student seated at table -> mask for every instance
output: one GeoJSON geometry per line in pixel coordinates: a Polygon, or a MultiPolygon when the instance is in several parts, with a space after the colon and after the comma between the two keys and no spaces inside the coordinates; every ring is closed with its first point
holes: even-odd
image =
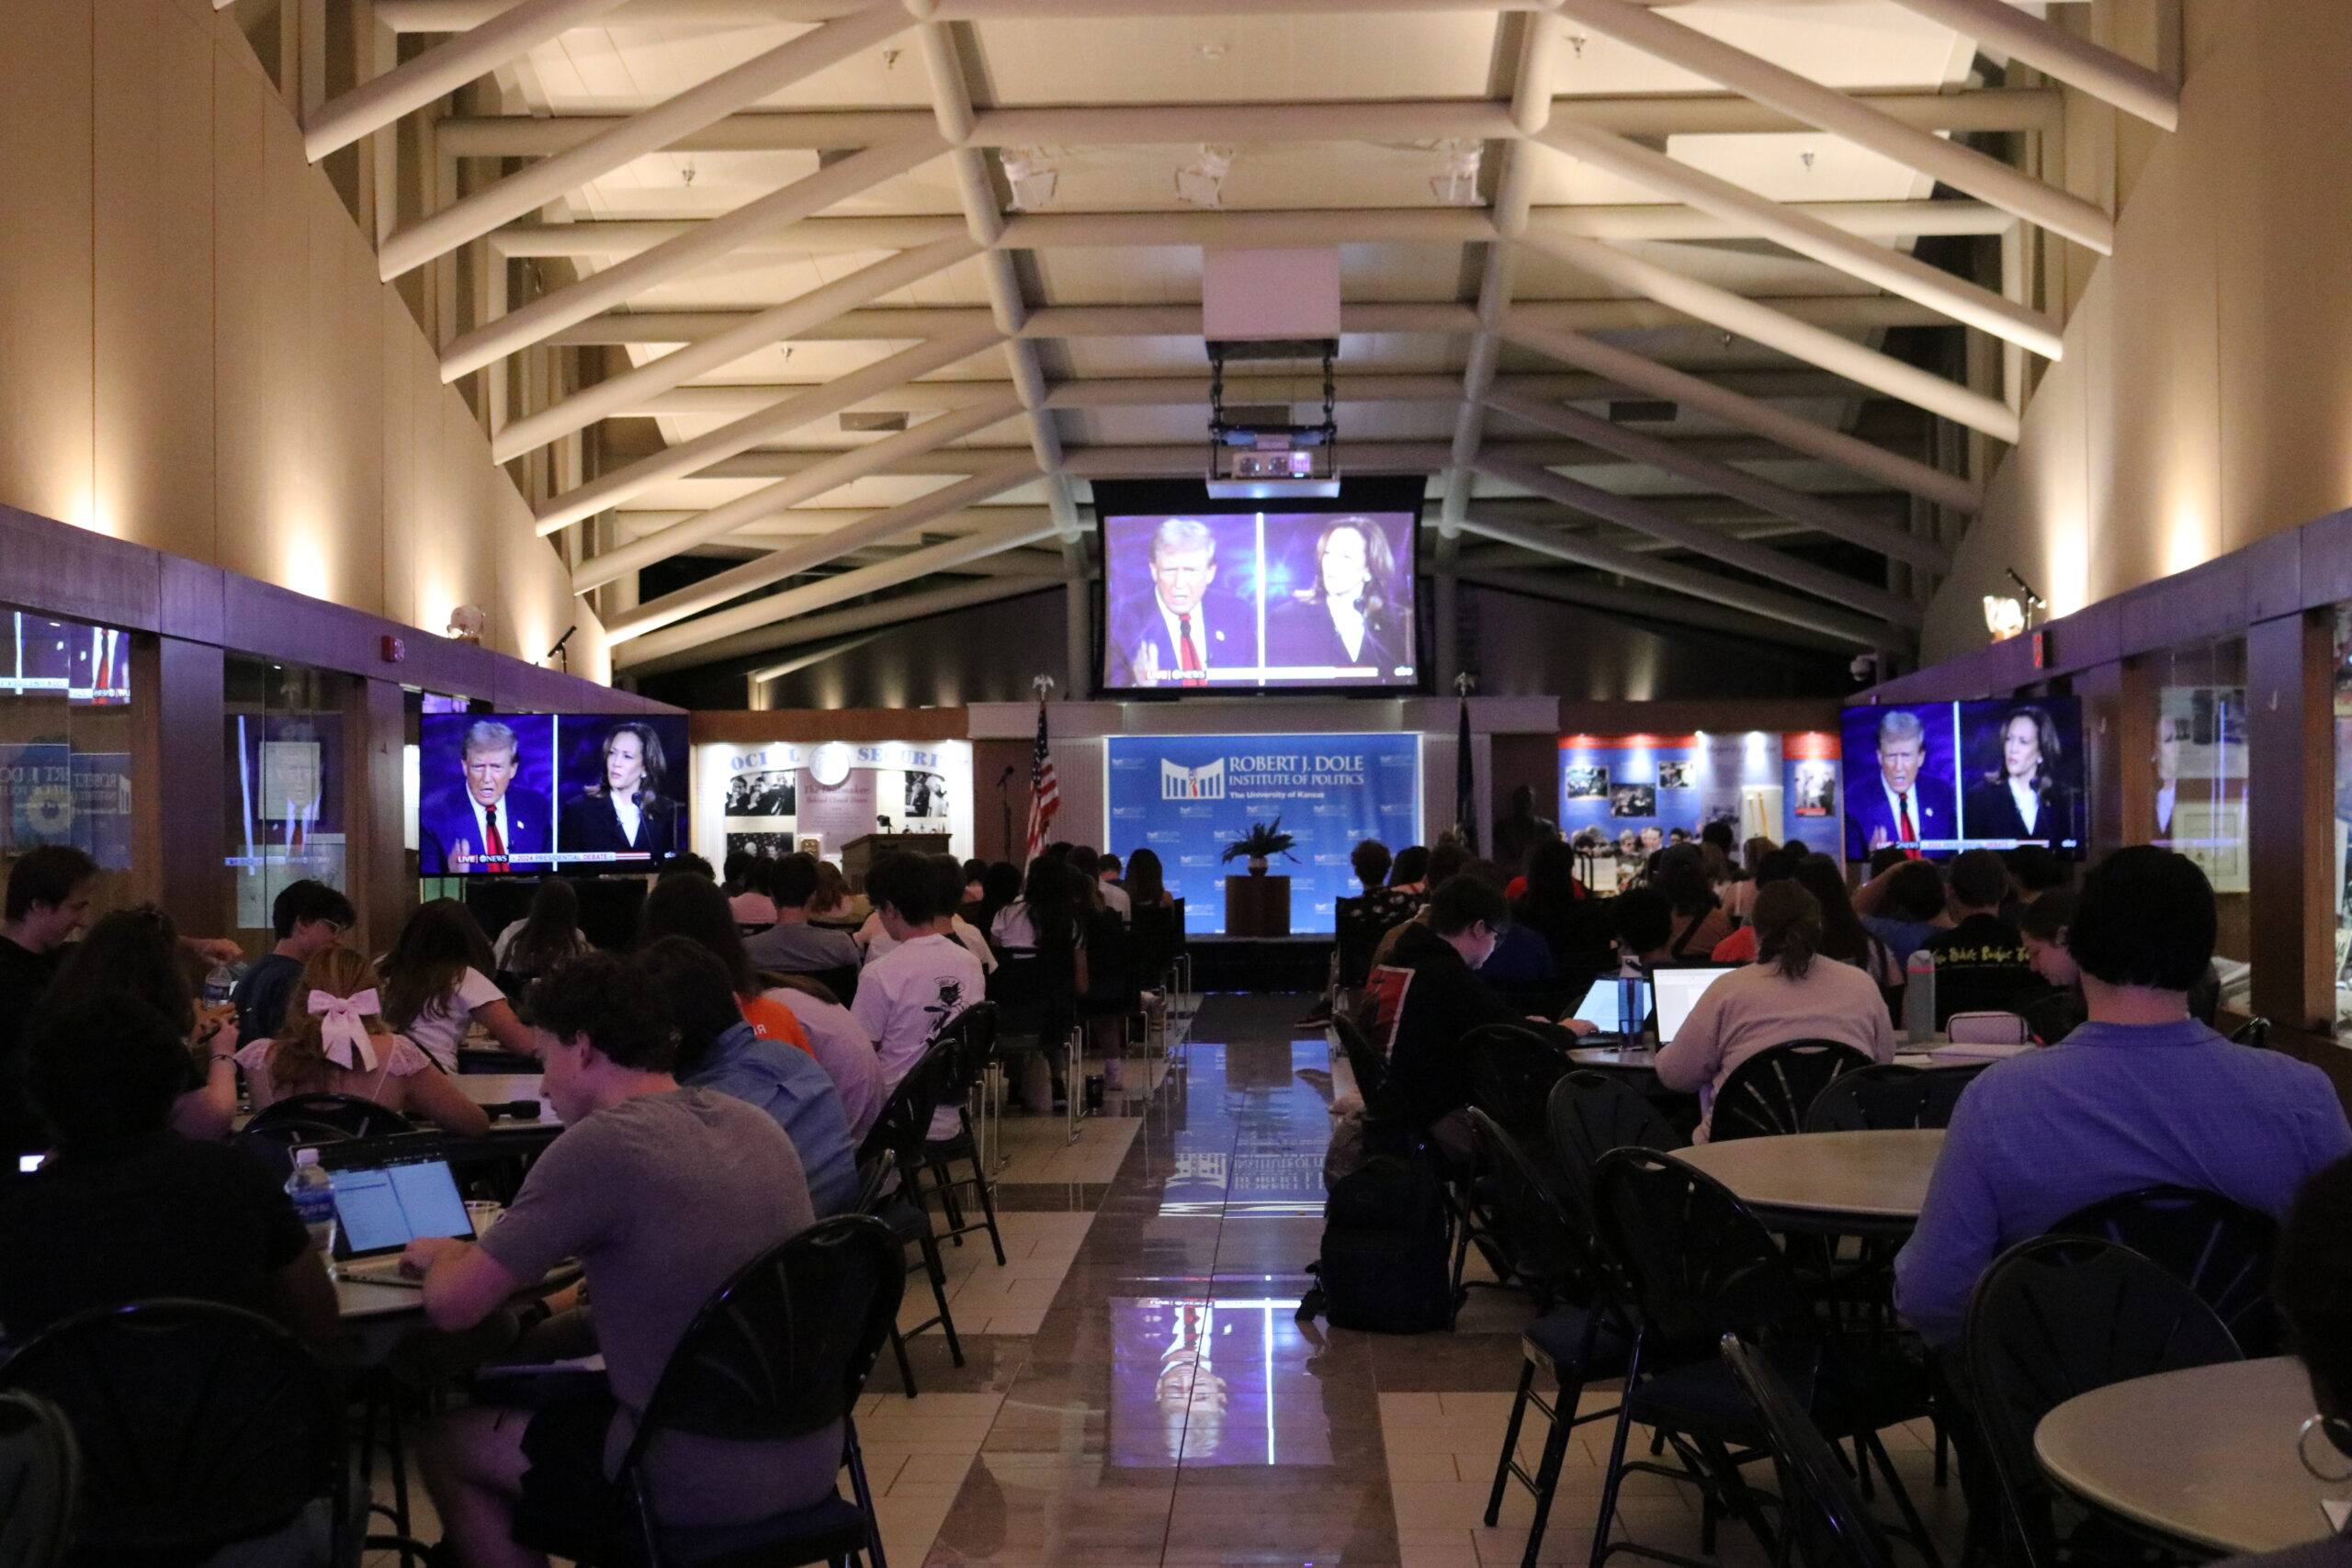
{"type": "Polygon", "coordinates": [[[444,1071],[456,1071],[458,1045],[472,1024],[480,1023],[505,1051],[528,1056],[535,1040],[490,974],[497,966],[490,944],[471,913],[456,898],[425,901],[412,914],[379,966],[384,1017],[392,1029],[407,1037],[444,1071]]]}
{"type": "Polygon", "coordinates": [[[1956,1339],[1970,1290],[1995,1256],[2093,1201],[2158,1184],[2206,1190],[2278,1218],[2310,1173],[2352,1150],[2352,1131],[2326,1074],[2281,1054],[2236,1046],[2189,1015],[2187,994],[2210,964],[2217,925],[2212,894],[2203,873],[2188,858],[2149,845],[2118,850],[2085,878],[2065,943],[2079,972],[2089,1019],[2057,1044],[1996,1063],[1968,1086],[1957,1104],[1916,1231],[1895,1260],[1897,1308],[1934,1345],[1956,1339]]]}
{"type": "Polygon", "coordinates": [[[149,1004],[128,993],[110,993],[45,1010],[28,1031],[28,1086],[55,1136],[54,1151],[38,1172],[0,1184],[0,1334],[14,1342],[84,1309],[157,1297],[184,1297],[223,1303],[260,1312],[314,1342],[331,1339],[338,1327],[334,1291],[289,1201],[259,1161],[229,1145],[184,1139],[170,1127],[174,1102],[185,1084],[187,1055],[177,1030],[149,1004]]]}
{"type": "MultiPolygon", "coordinates": [[[[676,1036],[665,998],[632,961],[602,952],[568,961],[541,982],[531,997],[548,1092],[566,1127],[531,1168],[514,1201],[478,1244],[440,1237],[412,1243],[404,1263],[424,1277],[423,1307],[436,1326],[455,1332],[480,1323],[565,1258],[579,1258],[593,1298],[595,1338],[607,1365],[608,1386],[555,1400],[536,1412],[477,1405],[441,1416],[424,1448],[424,1473],[457,1562],[466,1568],[543,1568],[545,1558],[509,1536],[518,1505],[537,1517],[594,1518],[612,1506],[609,1479],[676,1344],[710,1296],[744,1264],[814,1223],[808,1184],[790,1138],[762,1111],[714,1089],[682,1088],[673,1076],[676,1036]]],[[[843,1438],[831,1426],[805,1438],[771,1444],[672,1435],[651,1455],[653,1489],[664,1519],[678,1525],[736,1525],[814,1503],[833,1489],[843,1438]]]]}
{"type": "Polygon", "coordinates": [[[230,1132],[239,1106],[234,1070],[234,1009],[229,1002],[198,1007],[180,955],[181,945],[172,919],[154,905],[142,905],[110,912],[99,919],[82,941],[71,945],[41,1003],[44,1008],[67,1006],[111,992],[135,996],[163,1015],[183,1040],[184,1082],[173,1106],[172,1128],[184,1136],[198,1140],[220,1139],[230,1132]]]}
{"type": "Polygon", "coordinates": [[[1472,861],[1468,850],[1450,835],[1426,852],[1424,886],[1430,891],[1412,905],[1396,922],[1391,924],[1375,945],[1371,961],[1375,965],[1391,963],[1395,948],[1407,931],[1417,925],[1426,927],[1435,888],[1463,872],[1472,861]]]}
{"type": "Polygon", "coordinates": [[[568,878],[551,875],[539,883],[526,913],[503,929],[492,947],[497,976],[521,986],[548,972],[558,963],[594,950],[594,944],[581,929],[578,891],[568,878]]]}
{"type": "Polygon", "coordinates": [[[1758,960],[1758,942],[1753,919],[1754,901],[1767,886],[1792,878],[1805,851],[1800,846],[1777,847],[1759,853],[1748,881],[1740,885],[1747,889],[1742,914],[1748,921],[1715,945],[1709,957],[1713,964],[1752,964],[1758,960]]]}
{"type": "Polygon", "coordinates": [[[1671,1090],[1701,1093],[1702,1115],[1695,1141],[1709,1140],[1714,1096],[1737,1066],[1764,1049],[1799,1040],[1826,1040],[1851,1045],[1879,1062],[1892,1061],[1894,1043],[1887,1008],[1876,981],[1860,968],[1824,956],[1821,907],[1811,892],[1792,879],[1769,885],[1757,895],[1752,916],[1760,948],[1758,963],[1724,975],[1706,988],[1670,1043],[1658,1050],[1654,1066],[1660,1083],[1671,1090]]]}
{"type": "MultiPolygon", "coordinates": [[[[885,1097],[919,1061],[929,1043],[948,1022],[986,996],[986,979],[978,960],[961,943],[933,929],[942,890],[933,868],[921,855],[895,851],[876,863],[867,875],[867,895],[897,944],[864,969],[853,1008],[854,1019],[876,1042],[885,1097]]],[[[955,1107],[939,1109],[931,1126],[933,1137],[951,1136],[958,1124],[955,1107]]],[[[1036,867],[1048,866],[1057,876],[1068,876],[1067,866],[1043,859],[1033,863],[1033,891],[1036,867]]]]}
{"type": "Polygon", "coordinates": [[[776,913],[775,924],[744,942],[746,955],[754,968],[794,973],[823,973],[842,969],[855,970],[862,959],[861,950],[846,932],[810,924],[811,907],[820,889],[820,863],[814,856],[797,852],[777,858],[768,871],[768,885],[776,913]]]}
{"type": "Polygon", "coordinates": [[[665,997],[679,1033],[675,1077],[686,1088],[715,1089],[753,1105],[770,1116],[794,1142],[820,1218],[854,1208],[858,1188],[856,1156],[843,1106],[830,1077],[809,1053],[785,1043],[760,1038],[737,1009],[725,966],[717,956],[682,936],[662,937],[636,956],[648,984],[665,997]]]}
{"type": "MultiPolygon", "coordinates": [[[[2336,1475],[2352,1472],[2352,1161],[2339,1161],[2313,1176],[2297,1199],[2278,1240],[2273,1265],[2271,1291],[2310,1383],[2315,1415],[2299,1439],[2301,1456],[2317,1472],[2336,1475]]],[[[2295,1547],[2227,1560],[2221,1568],[2344,1568],[2352,1562],[2352,1534],[2338,1532],[2295,1547]]]]}
{"type": "Polygon", "coordinates": [[[1668,962],[1677,964],[1702,964],[1709,962],[1713,948],[1732,934],[1732,920],[1724,911],[1714,889],[1713,876],[1700,847],[1679,842],[1658,856],[1650,880],[1667,895],[1672,910],[1672,931],[1667,944],[1668,962]]]}
{"type": "Polygon", "coordinates": [[[1614,897],[1611,909],[1620,976],[1645,976],[1652,968],[1673,965],[1668,950],[1674,932],[1671,905],[1665,894],[1654,886],[1637,886],[1614,897]]]}
{"type": "Polygon", "coordinates": [[[640,946],[648,946],[670,935],[686,938],[714,954],[728,971],[741,1014],[761,1038],[782,1042],[808,1053],[810,1043],[788,1008],[763,996],[725,897],[713,880],[687,875],[660,880],[647,897],[640,914],[640,946]]]}
{"type": "Polygon", "coordinates": [[[2008,866],[1995,851],[1976,850],[1963,852],[1950,864],[1948,880],[1952,928],[1929,936],[1922,945],[1936,958],[1936,1024],[1941,1029],[1954,1012],[1993,1010],[2020,1013],[2049,992],[2049,985],[2035,971],[2018,930],[1997,912],[2009,889],[2008,866]]]}
{"type": "Polygon", "coordinates": [[[2076,908],[2076,895],[2069,889],[2054,889],[2039,895],[2024,910],[2019,922],[2020,935],[2035,972],[2052,989],[2024,1010],[2028,1026],[2034,1037],[2044,1044],[2056,1043],[2088,1017],[2080,982],[2080,970],[2066,948],[2067,933],[2076,908]]]}
{"type": "Polygon", "coordinates": [[[311,878],[289,884],[274,897],[271,913],[276,945],[236,982],[230,998],[237,1011],[237,1044],[274,1037],[285,1017],[289,993],[311,958],[334,945],[356,924],[356,912],[345,894],[311,878]]]}
{"type": "Polygon", "coordinates": [[[378,977],[372,962],[350,949],[332,947],[313,956],[290,993],[283,1024],[275,1038],[252,1042],[238,1053],[257,1111],[294,1096],[317,1093],[353,1095],[409,1117],[425,1120],[459,1137],[480,1137],[489,1131],[489,1117],[413,1044],[383,1023],[378,977]]]}

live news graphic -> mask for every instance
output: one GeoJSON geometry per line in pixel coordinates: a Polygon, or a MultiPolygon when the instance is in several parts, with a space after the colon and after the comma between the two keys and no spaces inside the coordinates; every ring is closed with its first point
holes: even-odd
{"type": "Polygon", "coordinates": [[[1106,590],[1103,687],[1107,692],[1411,687],[1419,682],[1415,626],[1413,543],[1418,516],[1410,512],[1291,512],[1114,514],[1103,518],[1106,590]]]}
{"type": "Polygon", "coordinates": [[[2056,696],[1975,702],[1855,706],[1844,710],[1843,736],[1846,858],[1860,862],[1890,846],[1932,859],[1970,850],[2044,846],[2063,859],[2080,860],[2086,851],[2080,700],[2056,696]]]}
{"type": "Polygon", "coordinates": [[[420,875],[650,870],[688,849],[687,723],[681,716],[429,714],[421,717],[417,831],[420,875]]]}

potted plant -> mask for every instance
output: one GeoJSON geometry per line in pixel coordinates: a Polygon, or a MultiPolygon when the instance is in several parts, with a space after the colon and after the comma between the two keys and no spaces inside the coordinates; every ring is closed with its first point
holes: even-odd
{"type": "Polygon", "coordinates": [[[1269,823],[1252,823],[1247,835],[1226,847],[1222,859],[1225,863],[1246,856],[1248,873],[1254,877],[1267,874],[1270,858],[1277,853],[1295,862],[1296,857],[1288,852],[1295,841],[1295,836],[1280,830],[1280,815],[1269,823]]]}

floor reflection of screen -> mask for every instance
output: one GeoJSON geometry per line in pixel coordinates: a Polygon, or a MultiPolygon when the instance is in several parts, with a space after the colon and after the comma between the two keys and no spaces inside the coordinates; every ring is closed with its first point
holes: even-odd
{"type": "Polygon", "coordinates": [[[1114,1463],[1130,1468],[1212,1465],[1329,1465],[1332,1461],[1320,1382],[1306,1368],[1314,1349],[1298,1332],[1295,1300],[1213,1301],[1116,1297],[1110,1302],[1115,1360],[1111,1420],[1114,1463]]]}

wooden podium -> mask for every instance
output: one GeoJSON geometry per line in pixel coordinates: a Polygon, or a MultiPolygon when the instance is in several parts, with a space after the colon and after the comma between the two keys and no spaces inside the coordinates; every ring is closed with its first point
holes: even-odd
{"type": "Polygon", "coordinates": [[[876,833],[860,836],[845,842],[841,849],[842,868],[853,892],[864,893],[866,875],[873,863],[889,853],[902,852],[923,855],[942,854],[949,852],[950,835],[944,832],[876,833]]]}
{"type": "Polygon", "coordinates": [[[1226,880],[1226,933],[1228,937],[1286,938],[1291,934],[1291,878],[1286,875],[1228,875],[1226,880]]]}

